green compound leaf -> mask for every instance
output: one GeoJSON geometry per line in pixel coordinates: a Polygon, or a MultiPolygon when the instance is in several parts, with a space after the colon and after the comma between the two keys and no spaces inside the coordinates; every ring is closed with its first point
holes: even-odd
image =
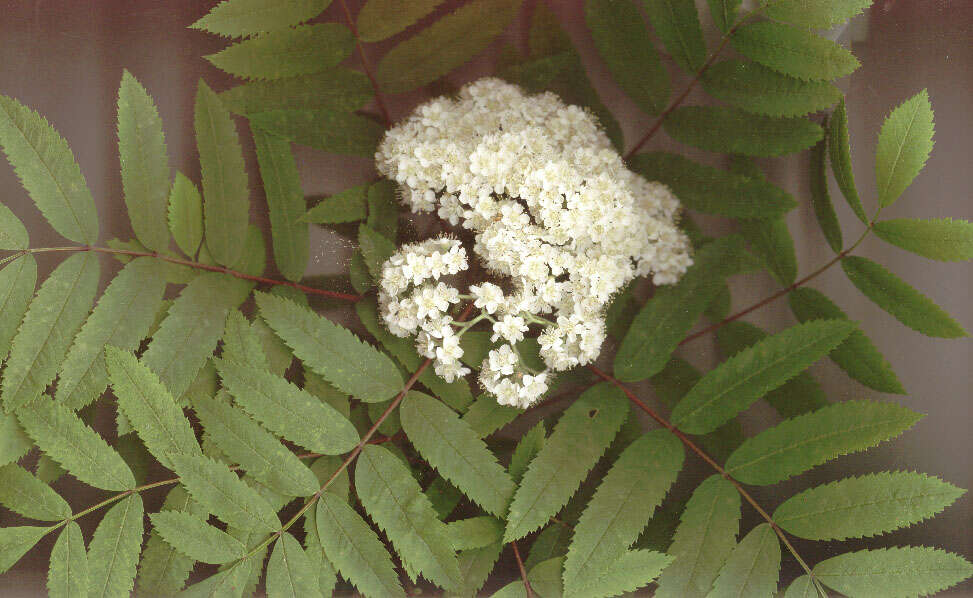
{"type": "Polygon", "coordinates": [[[202,455],[177,454],[171,456],[176,472],[193,499],[229,525],[246,530],[271,532],[279,528],[280,524],[274,508],[259,494],[238,477],[226,464],[202,455]]]}
{"type": "Polygon", "coordinates": [[[669,186],[672,190],[689,209],[701,212],[739,218],[770,218],[784,214],[796,206],[794,199],[784,190],[768,182],[731,173],[695,162],[679,155],[662,152],[651,152],[634,156],[630,161],[631,168],[650,180],[656,180],[669,186]]]}
{"type": "Polygon", "coordinates": [[[745,441],[728,459],[725,468],[730,475],[745,484],[764,485],[777,483],[842,455],[867,449],[898,435],[916,423],[923,416],[896,404],[857,400],[839,403],[787,420],[745,441]]]}
{"type": "MultiPolygon", "coordinates": [[[[151,596],[176,594],[183,587],[194,565],[194,560],[179,552],[164,540],[157,532],[152,531],[141,556],[137,583],[137,593],[151,596]]],[[[208,515],[205,509],[192,500],[183,486],[175,486],[167,495],[162,508],[163,512],[171,511],[186,512],[203,522],[208,515]]]]}
{"type": "MultiPolygon", "coordinates": [[[[654,115],[660,113],[668,103],[670,87],[668,74],[661,61],[635,4],[631,2],[607,2],[596,0],[588,0],[585,4],[585,19],[599,53],[605,62],[614,79],[626,94],[634,100],[642,110],[654,115]]],[[[648,7],[650,15],[661,19],[670,17],[662,7],[655,11],[648,7]]],[[[670,42],[676,34],[674,22],[671,28],[665,29],[670,42]]]]}
{"type": "Polygon", "coordinates": [[[486,438],[514,420],[522,412],[514,407],[498,404],[495,399],[489,395],[484,394],[478,397],[469,407],[461,418],[476,434],[480,438],[486,438]]]}
{"type": "Polygon", "coordinates": [[[457,593],[462,596],[475,596],[483,587],[498,561],[504,545],[499,541],[485,547],[461,552],[458,556],[459,565],[463,581],[463,585],[457,593]]]}
{"type": "Polygon", "coordinates": [[[344,328],[288,300],[264,293],[256,293],[256,302],[264,319],[306,365],[340,390],[364,402],[382,402],[394,396],[403,386],[402,376],[391,359],[344,328]]]}
{"type": "Polygon", "coordinates": [[[772,598],[776,592],[778,582],[781,556],[780,545],[776,534],[770,524],[761,524],[748,533],[734,549],[728,558],[714,583],[713,590],[708,596],[712,598],[731,598],[743,596],[758,598],[772,598]]]}
{"type": "Polygon", "coordinates": [[[955,220],[948,218],[921,220],[904,218],[877,222],[873,227],[874,233],[886,242],[921,256],[942,261],[965,261],[973,259],[973,224],[965,220],[955,220]]]}
{"type": "Polygon", "coordinates": [[[519,11],[521,0],[473,0],[437,21],[414,36],[392,48],[379,62],[376,75],[379,84],[387,93],[399,93],[411,90],[432,82],[461,65],[485,49],[496,36],[503,32],[519,11]]]}
{"type": "Polygon", "coordinates": [[[180,172],[177,172],[170,193],[168,207],[168,228],[181,251],[188,256],[195,256],[203,237],[203,207],[202,198],[195,184],[180,172]]]}
{"type": "Polygon", "coordinates": [[[616,561],[611,563],[601,576],[586,585],[582,596],[614,596],[632,592],[650,583],[668,566],[674,561],[672,557],[659,552],[648,550],[632,550],[624,552],[616,561]]]}
{"type": "Polygon", "coordinates": [[[847,478],[810,489],[792,497],[779,506],[773,516],[774,521],[786,531],[796,536],[816,540],[839,540],[883,534],[899,528],[908,526],[936,515],[966,492],[937,478],[914,472],[882,472],[847,478]]]}
{"type": "Polygon", "coordinates": [[[792,582],[783,595],[783,598],[813,598],[818,595],[817,590],[811,578],[807,575],[802,575],[792,582]]]}
{"type": "Polygon", "coordinates": [[[87,596],[89,582],[88,561],[81,529],[76,522],[70,520],[60,534],[51,552],[47,586],[50,598],[75,598],[87,596]]]}
{"type": "Polygon", "coordinates": [[[300,281],[306,269],[309,255],[309,234],[307,224],[298,221],[305,211],[305,203],[297,166],[289,144],[286,140],[268,134],[260,129],[253,129],[253,136],[267,204],[271,228],[275,262],[282,275],[289,280],[300,281]]]}
{"type": "Polygon", "coordinates": [[[725,34],[728,32],[735,22],[737,17],[737,13],[742,0],[707,0],[712,18],[718,29],[725,34]]]}
{"type": "Polygon", "coordinates": [[[55,397],[59,401],[76,410],[88,405],[103,393],[108,383],[108,375],[105,365],[104,349],[109,345],[127,351],[136,350],[148,333],[162,302],[166,284],[157,261],[150,258],[140,258],[130,262],[114,277],[76,337],[61,367],[55,397]]]}
{"type": "Polygon", "coordinates": [[[270,81],[254,81],[236,86],[219,94],[224,105],[235,114],[247,115],[278,110],[311,110],[320,109],[338,112],[352,112],[362,108],[372,100],[374,94],[367,76],[360,72],[341,67],[337,67],[318,73],[270,81]]]}
{"type": "Polygon", "coordinates": [[[351,54],[355,41],[346,26],[338,23],[321,23],[279,30],[244,40],[229,46],[217,53],[205,56],[208,61],[218,68],[237,77],[264,80],[271,80],[317,73],[336,66],[351,54]]]}
{"type": "Polygon", "coordinates": [[[619,389],[604,382],[584,392],[562,415],[543,448],[531,462],[516,492],[508,514],[504,542],[519,539],[541,527],[566,504],[611,443],[628,414],[627,401],[619,389]]]}
{"type": "Polygon", "coordinates": [[[863,223],[867,223],[868,219],[865,213],[858,194],[854,179],[851,162],[847,112],[843,97],[829,119],[827,128],[828,136],[827,142],[831,167],[836,180],[841,191],[851,209],[863,223]]]}
{"type": "Polygon", "coordinates": [[[823,131],[819,125],[802,118],[774,118],[748,113],[738,109],[712,106],[686,106],[674,110],[664,122],[664,130],[677,141],[709,151],[768,157],[798,152],[810,147],[823,137],[823,131]]]}
{"type": "MultiPolygon", "coordinates": [[[[776,389],[769,392],[763,398],[784,418],[796,416],[829,405],[825,393],[810,373],[805,370],[776,389]]],[[[739,321],[726,322],[717,332],[718,344],[725,355],[731,356],[766,339],[769,335],[763,330],[747,322],[739,321]]]]}
{"type": "Polygon", "coordinates": [[[335,194],[321,201],[302,216],[300,220],[305,222],[321,224],[329,224],[364,220],[367,215],[367,191],[370,184],[366,183],[345,190],[335,194]]]}
{"type": "Polygon", "coordinates": [[[204,203],[206,246],[217,263],[230,266],[241,257],[243,246],[240,240],[245,237],[249,215],[249,182],[237,131],[228,111],[204,81],[200,80],[195,101],[194,122],[202,179],[204,203]]]}
{"type": "Polygon", "coordinates": [[[230,361],[247,364],[255,368],[270,369],[266,353],[265,354],[262,340],[257,334],[254,327],[246,317],[238,310],[232,310],[226,320],[226,325],[222,340],[223,344],[221,358],[230,361]]]}
{"type": "MultiPolygon", "coordinates": [[[[905,394],[905,390],[885,358],[862,331],[856,330],[847,337],[844,342],[831,352],[830,358],[852,378],[873,389],[888,393],[905,394]]],[[[847,315],[824,294],[812,288],[806,287],[794,290],[789,296],[791,310],[800,322],[805,322],[820,319],[847,319],[847,315]]]]}
{"type": "Polygon", "coordinates": [[[629,546],[633,544],[674,482],[683,464],[684,454],[680,441],[667,430],[655,430],[642,436],[622,452],[599,486],[575,527],[573,539],[564,563],[564,585],[566,595],[587,595],[589,584],[625,555],[629,546]]]}
{"type": "Polygon", "coordinates": [[[144,515],[143,503],[140,495],[136,493],[123,499],[108,510],[96,529],[88,547],[88,560],[89,580],[87,596],[91,598],[123,598],[129,596],[133,588],[144,529],[143,519],[144,515]]]}
{"type": "Polygon", "coordinates": [[[694,257],[694,264],[677,284],[658,289],[653,297],[646,303],[635,317],[616,355],[614,363],[614,373],[621,381],[634,382],[647,378],[661,371],[678,345],[721,289],[725,278],[736,271],[740,256],[744,250],[742,240],[734,235],[718,239],[704,246],[694,257]]]}
{"type": "Polygon", "coordinates": [[[360,224],[358,231],[359,247],[366,265],[373,278],[377,280],[381,279],[383,265],[397,250],[396,245],[390,240],[365,224],[360,224]]]}
{"type": "Polygon", "coordinates": [[[459,551],[471,550],[486,547],[500,542],[503,534],[503,523],[493,517],[487,516],[478,516],[451,522],[446,525],[446,530],[451,540],[451,544],[454,550],[459,551]]]}
{"type": "Polygon", "coordinates": [[[927,336],[943,338],[956,338],[968,336],[968,332],[953,318],[927,297],[882,266],[866,258],[857,256],[847,256],[841,262],[842,268],[849,279],[865,296],[905,325],[927,336]]]}
{"type": "Polygon", "coordinates": [[[0,250],[21,250],[29,247],[29,236],[25,227],[18,217],[4,204],[0,203],[0,250]]]}
{"type": "Polygon", "coordinates": [[[11,567],[45,535],[49,532],[51,528],[26,526],[10,526],[8,527],[0,527],[0,573],[4,573],[11,567]]]}
{"type": "Polygon", "coordinates": [[[810,186],[812,206],[818,223],[827,242],[833,251],[837,253],[841,251],[843,244],[841,228],[828,190],[828,185],[826,159],[826,143],[823,141],[810,151],[810,186]]]}
{"type": "Polygon", "coordinates": [[[759,257],[763,260],[774,279],[783,286],[788,286],[796,280],[797,270],[797,261],[793,238],[789,231],[785,218],[779,217],[774,219],[758,220],[745,220],[740,222],[740,233],[750,244],[759,257]]]}
{"type": "Polygon", "coordinates": [[[218,273],[205,273],[195,278],[185,287],[169,309],[166,316],[142,357],[142,362],[158,375],[173,396],[180,400],[207,361],[212,355],[224,330],[226,318],[230,310],[238,307],[248,295],[252,285],[248,282],[218,273]]]}
{"type": "Polygon", "coordinates": [[[158,377],[132,353],[109,346],[106,350],[106,363],[109,377],[120,409],[149,450],[163,466],[173,470],[173,463],[170,457],[175,454],[198,455],[202,454],[190,423],[158,377]]]}
{"type": "Polygon", "coordinates": [[[73,255],[59,265],[44,282],[29,307],[12,342],[2,381],[2,399],[4,408],[8,413],[36,399],[53,380],[71,341],[91,308],[99,280],[99,263],[96,255],[90,252],[73,255]]]}
{"type": "Polygon", "coordinates": [[[307,110],[303,109],[288,109],[254,113],[249,116],[251,125],[299,144],[332,153],[368,157],[372,157],[383,132],[382,126],[372,120],[355,114],[324,109],[307,110]]]}
{"type": "Polygon", "coordinates": [[[508,467],[508,472],[516,484],[520,482],[530,463],[543,448],[546,443],[546,426],[542,420],[522,436],[515,449],[511,457],[510,465],[508,467]]]}
{"type": "Polygon", "coordinates": [[[317,573],[311,560],[296,539],[290,533],[284,532],[276,543],[267,565],[266,584],[268,597],[317,598],[321,596],[317,573]]]}
{"type": "Polygon", "coordinates": [[[144,88],[128,70],[124,70],[119,91],[117,128],[119,141],[118,145],[125,202],[133,229],[138,240],[150,250],[162,252],[168,250],[169,234],[166,224],[169,184],[169,164],[161,120],[154,102],[144,88]]]}
{"type": "Polygon", "coordinates": [[[764,14],[774,19],[799,25],[814,29],[827,29],[833,26],[844,22],[861,13],[872,4],[873,0],[771,0],[764,6],[764,14]]]}
{"type": "Polygon", "coordinates": [[[811,322],[793,327],[770,337],[737,354],[706,374],[672,411],[672,422],[686,433],[697,434],[711,432],[768,392],[780,386],[804,370],[839,344],[858,326],[854,322],[836,320],[811,322]]]}
{"type": "Polygon", "coordinates": [[[315,17],[327,8],[332,0],[287,0],[283,2],[276,0],[225,0],[215,6],[204,16],[191,25],[191,28],[229,37],[243,37],[260,33],[276,31],[300,24],[315,17]]]}
{"type": "Polygon", "coordinates": [[[317,530],[325,553],[343,577],[351,582],[361,592],[369,598],[406,597],[400,584],[389,554],[375,533],[354,509],[342,498],[329,492],[323,492],[318,502],[316,513],[317,530]]]}
{"type": "Polygon", "coordinates": [[[405,4],[392,0],[367,0],[357,15],[357,28],[360,39],[365,42],[377,42],[393,36],[405,30],[433,11],[444,0],[415,0],[405,4]]]}
{"type": "Polygon", "coordinates": [[[876,175],[879,204],[884,207],[893,204],[924,167],[932,149],[934,128],[933,113],[929,100],[928,92],[924,89],[920,92],[894,109],[884,122],[879,135],[876,153],[876,175]]]}
{"type": "Polygon", "coordinates": [[[655,31],[674,60],[684,69],[689,72],[697,71],[703,64],[706,58],[706,49],[695,4],[692,0],[674,0],[652,1],[644,0],[643,5],[655,31]]]}
{"type": "Polygon", "coordinates": [[[406,465],[385,448],[375,445],[367,445],[358,458],[355,474],[355,488],[363,507],[380,529],[384,531],[400,556],[407,571],[414,571],[438,585],[447,588],[454,588],[462,584],[457,560],[445,525],[440,520],[406,465]]]}
{"type": "Polygon", "coordinates": [[[701,80],[704,89],[709,95],[747,111],[774,117],[798,117],[825,109],[833,105],[841,99],[841,93],[833,84],[822,81],[807,81],[784,75],[757,63],[734,60],[725,60],[713,64],[704,74],[701,80]]]}
{"type": "Polygon", "coordinates": [[[246,553],[246,547],[237,539],[187,512],[169,510],[150,514],[149,517],[155,530],[164,540],[182,553],[197,561],[214,564],[221,564],[242,558],[246,553]]]}
{"type": "Polygon", "coordinates": [[[18,411],[17,416],[24,429],[44,453],[82,482],[101,489],[119,491],[132,489],[136,484],[133,474],[120,455],[94,431],[83,423],[73,411],[45,395],[33,402],[29,407],[18,411]]]}
{"type": "Polygon", "coordinates": [[[180,598],[242,598],[247,588],[255,587],[256,582],[252,579],[255,568],[254,564],[257,558],[263,559],[265,552],[257,557],[242,560],[217,573],[194,584],[179,594],[180,598]]]}
{"type": "Polygon", "coordinates": [[[309,496],[315,493],[319,486],[313,472],[275,438],[244,413],[223,402],[205,397],[194,397],[191,402],[208,436],[225,455],[245,469],[249,475],[272,490],[291,496],[309,496]]]}
{"type": "Polygon", "coordinates": [[[960,555],[925,546],[906,546],[892,548],[851,552],[836,556],[819,563],[812,570],[815,577],[825,584],[849,596],[893,598],[913,598],[935,594],[967,579],[973,574],[973,565],[960,555]]]}
{"type": "Polygon", "coordinates": [[[739,494],[731,483],[717,475],[713,475],[702,482],[693,493],[685,507],[668,553],[676,559],[660,576],[656,596],[660,598],[702,598],[708,595],[715,579],[724,563],[736,546],[735,538],[739,530],[741,499],[739,494]]]}
{"type": "Polygon", "coordinates": [[[80,244],[95,244],[99,235],[99,221],[94,201],[74,156],[66,142],[44,117],[12,98],[0,95],[0,145],[26,191],[55,231],[70,240],[80,244]]]}
{"type": "Polygon", "coordinates": [[[27,309],[34,292],[37,276],[37,268],[36,261],[32,255],[24,255],[0,269],[0,360],[6,358],[12,341],[27,309]]]}
{"type": "Polygon", "coordinates": [[[48,485],[15,463],[11,463],[0,468],[0,503],[11,510],[26,517],[42,521],[58,521],[70,517],[72,513],[69,504],[48,485]]]}
{"type": "Polygon", "coordinates": [[[735,49],[745,56],[778,72],[805,80],[831,80],[846,76],[858,68],[860,64],[853,54],[836,43],[817,35],[803,28],[767,21],[743,25],[731,36],[731,42],[735,49]]]}
{"type": "Polygon", "coordinates": [[[359,436],[352,423],[332,407],[308,392],[294,385],[282,377],[265,370],[257,370],[248,365],[218,359],[216,364],[224,385],[240,406],[271,431],[311,451],[327,454],[342,454],[352,449],[359,442],[359,436]]]}
{"type": "Polygon", "coordinates": [[[409,392],[400,408],[400,417],[404,431],[421,456],[444,477],[489,513],[501,517],[505,514],[516,486],[475,431],[443,403],[422,393],[409,392]]]}

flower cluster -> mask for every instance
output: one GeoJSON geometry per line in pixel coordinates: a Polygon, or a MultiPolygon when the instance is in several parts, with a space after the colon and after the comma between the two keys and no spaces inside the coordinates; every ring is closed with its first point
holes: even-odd
{"type": "Polygon", "coordinates": [[[414,212],[435,212],[442,220],[473,232],[473,252],[496,281],[470,286],[467,296],[439,279],[465,270],[467,256],[459,241],[441,238],[402,248],[384,267],[381,299],[384,319],[393,333],[404,336],[418,332],[419,351],[436,359],[436,371],[449,381],[466,373],[457,337],[470,326],[456,324],[445,314],[450,304],[469,298],[482,313],[471,321],[492,321],[494,342],[505,342],[484,360],[479,381],[503,403],[526,407],[546,391],[547,372],[531,372],[517,353],[517,345],[535,324],[542,328],[537,339],[544,362],[550,370],[561,371],[595,360],[605,337],[604,309],[614,293],[635,277],[651,275],[655,284],[672,284],[692,262],[687,238],[674,224],[681,204],[664,185],[648,181],[628,169],[592,116],[579,107],[566,105],[551,93],[527,97],[518,87],[487,77],[465,87],[456,100],[438,98],[419,107],[414,114],[388,132],[376,155],[378,170],[402,186],[404,199],[414,212]]]}

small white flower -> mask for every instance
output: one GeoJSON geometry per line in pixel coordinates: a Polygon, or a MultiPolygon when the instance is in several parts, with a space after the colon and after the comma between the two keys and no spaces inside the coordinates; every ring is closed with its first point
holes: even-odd
{"type": "Polygon", "coordinates": [[[516,343],[524,340],[524,334],[528,329],[523,317],[510,314],[506,314],[499,320],[493,324],[493,333],[491,336],[491,341],[495,342],[501,337],[505,340],[511,343],[516,343]]]}
{"type": "Polygon", "coordinates": [[[496,313],[505,303],[505,298],[502,289],[495,284],[487,282],[481,285],[472,285],[468,288],[475,300],[473,305],[489,314],[496,313]]]}

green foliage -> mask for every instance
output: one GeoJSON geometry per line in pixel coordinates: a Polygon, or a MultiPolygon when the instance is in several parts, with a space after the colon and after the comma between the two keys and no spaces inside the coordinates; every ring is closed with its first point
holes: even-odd
{"type": "Polygon", "coordinates": [[[842,193],[852,210],[863,223],[867,223],[868,219],[862,206],[855,183],[851,163],[847,111],[843,97],[828,120],[828,136],[827,143],[832,171],[842,193]]]}
{"type": "Polygon", "coordinates": [[[9,526],[0,528],[0,573],[5,572],[11,567],[45,535],[49,532],[51,528],[27,526],[9,526]]]}
{"type": "MultiPolygon", "coordinates": [[[[861,330],[855,330],[837,347],[829,355],[832,360],[852,378],[875,390],[905,395],[905,390],[887,361],[870,340],[861,330]]],[[[824,294],[812,288],[806,287],[793,290],[788,298],[791,309],[799,321],[806,322],[818,319],[847,319],[847,315],[824,294]]]]}
{"type": "Polygon", "coordinates": [[[18,217],[5,205],[0,202],[0,250],[21,250],[29,247],[29,239],[28,232],[18,217]]]}
{"type": "Polygon", "coordinates": [[[363,73],[342,67],[335,67],[319,73],[282,79],[253,81],[239,85],[220,93],[220,99],[227,108],[233,112],[244,116],[277,110],[328,110],[338,112],[350,112],[361,108],[373,98],[373,91],[367,77],[363,73]]]}
{"type": "Polygon", "coordinates": [[[819,125],[802,118],[774,118],[753,114],[734,108],[707,106],[686,106],[674,110],[664,122],[665,131],[676,140],[689,145],[710,151],[756,156],[777,156],[801,151],[811,146],[824,136],[819,125]]]}
{"type": "Polygon", "coordinates": [[[726,34],[734,24],[737,18],[737,14],[742,0],[707,0],[711,15],[715,24],[719,30],[726,34]]]}
{"type": "Polygon", "coordinates": [[[500,541],[503,534],[503,526],[501,521],[489,516],[478,516],[451,522],[446,525],[447,533],[451,539],[451,544],[454,550],[461,551],[487,547],[500,541]]]}
{"type": "Polygon", "coordinates": [[[349,56],[354,46],[353,36],[346,26],[336,23],[323,23],[283,29],[243,40],[205,58],[216,67],[238,77],[254,79],[276,79],[316,73],[336,66],[349,56]]]}
{"type": "Polygon", "coordinates": [[[382,58],[377,67],[376,77],[382,88],[389,93],[401,93],[432,82],[464,63],[485,49],[493,39],[503,31],[518,12],[522,0],[473,0],[393,48],[382,58]]]}
{"type": "Polygon", "coordinates": [[[12,463],[0,468],[0,504],[26,517],[42,521],[57,521],[70,517],[72,512],[67,502],[45,483],[16,464],[12,463]]]}
{"type": "Polygon", "coordinates": [[[816,540],[840,540],[886,533],[936,515],[966,492],[935,477],[911,472],[883,472],[859,477],[852,477],[810,489],[790,498],[778,507],[773,515],[774,521],[786,531],[796,536],[816,540]]]}
{"type": "Polygon", "coordinates": [[[321,201],[302,216],[301,220],[306,222],[322,224],[331,224],[345,222],[351,222],[365,219],[367,215],[367,205],[366,200],[369,183],[349,188],[321,201]]]}
{"type": "Polygon", "coordinates": [[[32,255],[24,255],[13,262],[5,265],[0,272],[0,359],[6,359],[11,343],[16,333],[33,295],[37,277],[37,263],[32,255]]]}
{"type": "Polygon", "coordinates": [[[180,480],[194,500],[201,504],[220,519],[229,525],[247,530],[271,532],[281,527],[274,508],[256,491],[245,483],[225,464],[203,455],[176,454],[170,456],[180,480]]]}
{"type": "Polygon", "coordinates": [[[91,597],[108,598],[123,598],[130,595],[133,588],[144,529],[144,510],[141,496],[137,493],[126,497],[108,510],[96,529],[88,547],[88,565],[89,579],[87,596],[91,597]]]}
{"type": "Polygon", "coordinates": [[[764,13],[771,18],[792,23],[814,29],[827,29],[835,25],[842,23],[859,14],[872,4],[872,0],[771,0],[765,3],[764,13]]]}
{"type": "Polygon", "coordinates": [[[267,203],[272,235],[275,262],[282,275],[289,280],[300,281],[307,266],[309,250],[308,226],[299,220],[306,208],[296,163],[288,142],[258,129],[253,129],[253,136],[267,203]]]}
{"type": "Polygon", "coordinates": [[[399,408],[403,429],[421,456],[444,477],[488,512],[499,517],[505,515],[515,488],[514,484],[476,432],[445,405],[429,396],[416,392],[410,392],[399,408]]]}
{"type": "Polygon", "coordinates": [[[284,532],[276,543],[267,566],[267,573],[266,580],[268,596],[273,597],[313,598],[321,596],[316,573],[312,562],[297,540],[291,534],[284,532]]]}
{"type": "Polygon", "coordinates": [[[942,261],[965,261],[973,259],[973,224],[965,220],[955,220],[947,218],[922,220],[903,218],[876,222],[873,228],[875,234],[885,241],[896,246],[921,256],[942,261]]]}
{"type": "MultiPolygon", "coordinates": [[[[607,2],[596,0],[588,0],[585,4],[585,19],[599,53],[618,85],[648,114],[659,114],[668,104],[670,92],[669,77],[647,32],[646,27],[634,3],[630,2],[607,2]]],[[[649,14],[661,20],[664,9],[653,10],[650,6],[649,14]]],[[[676,24],[672,23],[667,32],[674,36],[676,24]]]]}
{"type": "Polygon", "coordinates": [[[911,183],[922,169],[933,147],[933,114],[927,91],[923,90],[892,111],[883,124],[879,135],[876,153],[876,174],[879,205],[883,207],[891,205],[911,183]]]}
{"type": "Polygon", "coordinates": [[[782,598],[813,598],[817,593],[814,583],[808,575],[802,575],[792,582],[784,594],[782,598]]]}
{"type": "Polygon", "coordinates": [[[14,415],[0,414],[0,463],[4,464],[16,462],[21,457],[29,451],[33,446],[31,439],[24,433],[14,415]]]}
{"type": "Polygon", "coordinates": [[[782,481],[844,454],[864,450],[896,436],[915,424],[922,416],[896,404],[856,400],[839,403],[787,420],[747,440],[728,459],[725,468],[730,475],[746,484],[765,485],[782,481]]]}
{"type": "Polygon", "coordinates": [[[701,83],[708,94],[743,110],[773,117],[797,117],[825,109],[835,104],[841,97],[840,91],[831,83],[824,81],[807,81],[779,73],[758,63],[735,60],[725,60],[713,64],[703,75],[701,83]]]}
{"type": "Polygon", "coordinates": [[[695,162],[679,155],[662,152],[651,152],[634,156],[630,161],[630,167],[650,180],[656,180],[668,185],[687,207],[696,211],[740,218],[769,218],[781,215],[792,209],[796,204],[792,197],[784,190],[768,182],[734,174],[695,162]]]}
{"type": "Polygon", "coordinates": [[[383,264],[397,249],[396,245],[390,240],[365,224],[360,224],[358,232],[359,249],[370,274],[376,280],[381,278],[383,264]]]}
{"type": "Polygon", "coordinates": [[[682,466],[684,455],[681,443],[668,430],[656,430],[642,436],[623,451],[601,483],[578,522],[564,565],[564,585],[566,595],[589,595],[587,587],[625,554],[628,547],[634,542],[673,483],[682,466]]]}
{"type": "Polygon", "coordinates": [[[684,69],[690,72],[698,71],[706,59],[706,49],[695,5],[691,0],[664,0],[660,2],[643,1],[643,4],[655,31],[675,61],[684,69]]]}
{"type": "Polygon", "coordinates": [[[843,243],[841,229],[828,191],[827,170],[825,157],[826,141],[822,141],[811,150],[810,179],[810,186],[812,205],[815,215],[826,241],[833,251],[837,253],[842,250],[843,243]]]}
{"type": "Polygon", "coordinates": [[[405,4],[398,3],[393,0],[367,0],[357,15],[357,28],[360,39],[366,42],[374,42],[383,40],[393,36],[407,29],[428,14],[441,4],[443,0],[418,0],[405,4]]]}
{"type": "Polygon", "coordinates": [[[67,523],[51,550],[50,567],[47,580],[47,588],[50,598],[74,598],[80,596],[86,596],[89,582],[88,561],[81,529],[76,522],[72,521],[67,523]]]}
{"type": "Polygon", "coordinates": [[[780,545],[773,529],[769,524],[761,524],[746,535],[730,554],[714,583],[712,592],[708,596],[715,598],[722,598],[744,596],[759,598],[771,598],[776,593],[781,557],[780,545]]]}
{"type": "Polygon", "coordinates": [[[332,153],[368,157],[372,157],[382,133],[382,127],[372,120],[355,114],[324,108],[318,109],[276,109],[263,112],[251,113],[249,117],[251,126],[265,130],[270,133],[296,143],[332,153]]]}
{"type": "Polygon", "coordinates": [[[530,463],[540,452],[545,445],[547,440],[545,423],[541,421],[523,435],[514,450],[508,468],[508,472],[510,476],[516,483],[520,482],[530,463]]]}
{"type": "Polygon", "coordinates": [[[745,24],[736,30],[731,39],[732,46],[743,55],[780,73],[806,80],[830,80],[846,76],[856,70],[860,64],[850,52],[834,42],[814,34],[807,29],[768,21],[745,24]]]}
{"type": "Polygon", "coordinates": [[[709,432],[717,428],[765,394],[781,385],[805,369],[836,346],[856,328],[856,324],[838,320],[823,320],[799,325],[772,336],[737,354],[704,376],[672,411],[672,422],[684,431],[696,434],[709,432]]]}
{"type": "Polygon", "coordinates": [[[264,293],[257,293],[256,298],[261,315],[301,360],[315,372],[344,392],[366,402],[379,402],[389,399],[402,388],[403,380],[390,358],[359,339],[349,331],[288,300],[264,293]]]}
{"type": "Polygon", "coordinates": [[[586,391],[564,412],[544,446],[530,463],[515,494],[509,510],[504,541],[516,540],[525,536],[543,525],[564,506],[611,443],[628,413],[625,398],[617,388],[604,383],[586,391]]]}
{"type": "Polygon", "coordinates": [[[80,244],[94,244],[99,237],[99,223],[94,201],[73,154],[65,141],[44,117],[12,98],[0,95],[0,145],[26,191],[55,231],[70,240],[80,244]]]}
{"type": "Polygon", "coordinates": [[[223,0],[189,27],[228,37],[240,37],[285,29],[311,19],[327,8],[332,0],[286,0],[282,2],[277,0],[223,0]]]}
{"type": "Polygon", "coordinates": [[[195,184],[178,171],[169,195],[167,217],[170,231],[179,248],[188,256],[195,256],[203,237],[203,209],[202,198],[195,184]]]}
{"type": "Polygon", "coordinates": [[[67,351],[71,339],[81,326],[91,307],[95,294],[99,276],[99,261],[93,253],[82,253],[71,256],[59,265],[44,282],[29,306],[11,346],[2,381],[2,398],[4,410],[9,413],[35,400],[53,379],[67,351]]]}
{"type": "Polygon", "coordinates": [[[911,598],[929,595],[948,588],[973,575],[973,565],[962,556],[928,547],[905,546],[885,549],[863,550],[842,554],[818,563],[813,569],[814,576],[827,585],[847,595],[868,597],[911,598]]]}
{"type": "Polygon", "coordinates": [[[237,539],[187,512],[170,510],[151,514],[149,517],[154,528],[165,541],[182,553],[200,562],[219,564],[242,558],[246,552],[246,547],[237,539]]]}
{"type": "Polygon", "coordinates": [[[906,326],[928,336],[944,338],[956,338],[968,336],[968,332],[953,318],[927,297],[882,266],[866,258],[857,256],[848,256],[842,260],[841,265],[848,278],[863,294],[906,326]]]}
{"type": "Polygon", "coordinates": [[[488,393],[480,396],[471,404],[461,418],[480,438],[484,438],[492,434],[514,420],[521,412],[514,407],[498,404],[488,393]]]}
{"type": "Polygon", "coordinates": [[[740,233],[746,239],[757,254],[765,262],[770,273],[778,283],[784,286],[790,285],[796,280],[797,270],[797,261],[793,238],[788,229],[786,221],[783,217],[764,220],[744,220],[740,222],[740,233]]]}
{"type": "MultiPolygon", "coordinates": [[[[167,595],[174,594],[182,588],[193,567],[194,561],[176,550],[153,529],[142,553],[137,581],[137,592],[152,595],[167,595]]],[[[176,486],[168,494],[160,512],[184,512],[192,515],[202,522],[208,515],[205,509],[191,499],[184,487],[176,486]]]]}

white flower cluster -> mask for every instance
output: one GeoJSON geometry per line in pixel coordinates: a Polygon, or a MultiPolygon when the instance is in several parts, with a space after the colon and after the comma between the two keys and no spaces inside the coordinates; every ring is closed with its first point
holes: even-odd
{"type": "Polygon", "coordinates": [[[559,372],[594,360],[606,335],[603,311],[613,294],[636,276],[651,275],[655,284],[673,284],[692,262],[687,238],[674,224],[681,204],[663,184],[651,182],[628,170],[592,116],[579,107],[566,105],[551,93],[526,97],[518,87],[487,77],[465,87],[456,100],[437,98],[419,107],[412,116],[388,132],[376,155],[378,170],[404,187],[404,199],[415,212],[435,211],[441,219],[474,232],[474,253],[505,288],[492,283],[470,286],[468,296],[438,280],[466,268],[466,254],[457,240],[437,239],[404,248],[389,260],[383,273],[381,302],[385,319],[393,333],[403,336],[419,331],[419,346],[424,355],[436,358],[436,371],[448,381],[465,374],[457,338],[469,325],[456,325],[445,313],[450,304],[469,297],[482,314],[470,321],[493,321],[493,339],[507,341],[484,360],[479,381],[503,403],[526,407],[546,391],[546,372],[530,372],[515,350],[532,323],[544,327],[537,338],[546,367],[559,372]]]}

